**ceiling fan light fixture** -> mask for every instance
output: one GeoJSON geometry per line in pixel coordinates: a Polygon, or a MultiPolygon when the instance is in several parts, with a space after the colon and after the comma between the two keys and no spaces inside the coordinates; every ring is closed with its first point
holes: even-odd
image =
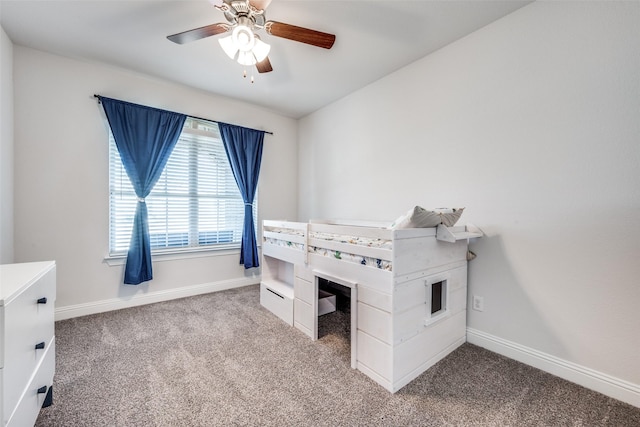
{"type": "Polygon", "coordinates": [[[233,40],[232,36],[222,38],[218,39],[219,43],[223,50],[231,59],[235,59],[235,57],[238,51],[238,49],[235,44],[233,40]]]}
{"type": "Polygon", "coordinates": [[[237,25],[233,30],[231,36],[236,48],[242,51],[248,52],[252,50],[254,46],[256,41],[255,36],[253,32],[249,27],[242,25],[237,25]]]}
{"type": "Polygon", "coordinates": [[[230,36],[219,39],[220,45],[224,51],[230,58],[235,60],[242,65],[247,66],[251,66],[262,61],[267,57],[270,50],[270,45],[260,40],[259,36],[255,35],[250,25],[250,21],[245,17],[239,17],[239,23],[232,31],[230,36]]]}
{"type": "Polygon", "coordinates": [[[251,52],[249,52],[239,51],[237,62],[245,66],[251,66],[256,64],[257,63],[255,55],[251,52]]]}
{"type": "Polygon", "coordinates": [[[252,51],[255,56],[257,62],[262,62],[268,55],[270,51],[270,45],[266,43],[261,40],[256,36],[255,45],[252,51]]]}

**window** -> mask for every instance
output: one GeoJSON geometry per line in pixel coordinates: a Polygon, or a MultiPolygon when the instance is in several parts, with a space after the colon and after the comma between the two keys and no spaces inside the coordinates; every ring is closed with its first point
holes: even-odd
{"type": "Polygon", "coordinates": [[[431,284],[431,315],[437,314],[439,312],[443,309],[444,296],[443,292],[443,288],[444,282],[442,281],[431,284]]]}
{"type": "Polygon", "coordinates": [[[450,315],[449,304],[449,296],[448,279],[439,275],[425,280],[426,294],[426,305],[427,309],[425,321],[425,326],[428,326],[446,318],[450,315]]]}
{"type": "MultiPolygon", "coordinates": [[[[244,214],[244,203],[232,173],[216,123],[192,118],[187,118],[181,135],[158,182],[145,200],[148,211],[149,230],[152,253],[177,252],[207,249],[220,249],[239,248],[242,237],[244,214]]],[[[113,138],[110,133],[109,153],[110,195],[110,257],[127,254],[130,241],[137,198],[122,163],[113,138]]],[[[257,218],[257,207],[254,202],[254,218],[257,218]]]]}

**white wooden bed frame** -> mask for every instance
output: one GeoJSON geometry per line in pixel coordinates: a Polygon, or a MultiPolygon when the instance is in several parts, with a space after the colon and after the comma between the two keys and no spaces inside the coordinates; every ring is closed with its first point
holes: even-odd
{"type": "Polygon", "coordinates": [[[350,288],[351,292],[351,366],[364,373],[393,394],[466,341],[467,271],[468,239],[482,236],[482,232],[473,226],[403,229],[391,230],[378,224],[349,221],[314,221],[307,223],[279,221],[263,221],[261,304],[285,321],[316,340],[318,320],[318,278],[323,278],[350,288]],[[308,252],[312,246],[390,261],[393,270],[386,270],[308,252]],[[376,248],[314,238],[315,232],[383,239],[392,241],[392,249],[376,248]],[[432,314],[432,290],[434,286],[442,291],[441,309],[432,314]],[[270,238],[297,244],[299,248],[273,244],[270,238]],[[288,228],[292,233],[281,232],[288,228]]]}

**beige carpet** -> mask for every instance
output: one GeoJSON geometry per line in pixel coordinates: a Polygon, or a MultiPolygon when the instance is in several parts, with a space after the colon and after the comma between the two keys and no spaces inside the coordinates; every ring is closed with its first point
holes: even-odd
{"type": "Polygon", "coordinates": [[[393,426],[640,426],[640,409],[620,402],[469,344],[464,345],[397,393],[390,394],[363,374],[349,367],[348,317],[341,311],[320,317],[320,340],[313,342],[300,332],[284,323],[260,306],[258,286],[243,288],[56,322],[56,376],[54,382],[54,404],[40,413],[36,426],[393,426]]]}

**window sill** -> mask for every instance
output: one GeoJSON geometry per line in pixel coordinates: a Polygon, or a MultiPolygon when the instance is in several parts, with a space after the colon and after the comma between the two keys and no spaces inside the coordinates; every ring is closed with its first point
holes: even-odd
{"type": "MultiPolygon", "coordinates": [[[[165,251],[154,253],[152,255],[152,262],[160,262],[187,259],[201,258],[205,257],[226,256],[240,253],[240,248],[226,248],[224,249],[200,249],[185,251],[186,250],[176,251],[165,251]]],[[[110,266],[114,266],[125,265],[127,256],[125,253],[121,255],[108,255],[104,257],[104,262],[110,266]]]]}
{"type": "Polygon", "coordinates": [[[450,317],[450,312],[447,308],[445,311],[434,316],[425,318],[424,322],[424,326],[432,326],[432,325],[450,317]]]}

